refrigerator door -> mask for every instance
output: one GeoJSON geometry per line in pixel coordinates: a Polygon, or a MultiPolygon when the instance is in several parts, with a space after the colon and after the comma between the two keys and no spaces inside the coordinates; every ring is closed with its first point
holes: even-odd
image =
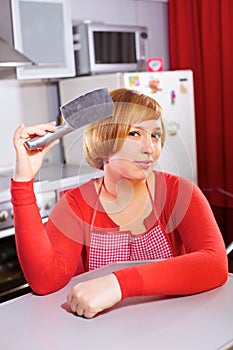
{"type": "Polygon", "coordinates": [[[166,72],[142,72],[127,73],[123,74],[124,86],[130,88],[140,91],[155,99],[163,107],[166,130],[166,138],[164,147],[156,168],[160,170],[185,177],[197,183],[196,141],[194,103],[193,88],[193,80],[192,71],[168,71],[166,72]]]}

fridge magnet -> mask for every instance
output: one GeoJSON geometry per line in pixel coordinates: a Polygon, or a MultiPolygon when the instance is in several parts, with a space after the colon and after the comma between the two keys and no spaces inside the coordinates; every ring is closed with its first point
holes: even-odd
{"type": "Polygon", "coordinates": [[[176,97],[175,90],[172,90],[171,93],[171,104],[174,105],[175,103],[176,97]]]}
{"type": "Polygon", "coordinates": [[[147,71],[152,72],[164,71],[163,70],[163,59],[161,58],[151,58],[147,59],[147,71]]]}
{"type": "Polygon", "coordinates": [[[177,135],[180,128],[180,127],[179,123],[173,122],[172,121],[168,124],[167,128],[167,132],[169,136],[173,136],[177,135]]]}
{"type": "Polygon", "coordinates": [[[138,75],[131,75],[133,76],[129,76],[129,85],[131,88],[140,86],[140,82],[139,77],[138,75]]]}
{"type": "Polygon", "coordinates": [[[155,93],[162,90],[159,86],[160,81],[157,79],[151,79],[149,82],[149,86],[151,90],[152,93],[155,93]]]}
{"type": "Polygon", "coordinates": [[[187,93],[187,88],[184,83],[181,83],[180,86],[180,92],[184,94],[187,93]]]}

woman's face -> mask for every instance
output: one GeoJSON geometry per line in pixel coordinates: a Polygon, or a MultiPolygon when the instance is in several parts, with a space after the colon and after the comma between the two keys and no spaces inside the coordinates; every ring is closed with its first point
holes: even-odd
{"type": "Polygon", "coordinates": [[[134,180],[144,179],[150,175],[154,168],[157,160],[159,158],[162,149],[161,140],[162,129],[160,120],[147,120],[131,126],[129,133],[121,149],[108,159],[106,166],[111,172],[111,176],[115,176],[119,179],[127,179],[134,180]]]}

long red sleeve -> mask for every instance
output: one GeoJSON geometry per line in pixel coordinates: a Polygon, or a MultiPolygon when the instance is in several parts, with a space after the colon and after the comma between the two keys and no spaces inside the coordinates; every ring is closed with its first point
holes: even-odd
{"type": "MultiPolygon", "coordinates": [[[[25,277],[33,290],[39,294],[46,294],[57,290],[64,286],[73,276],[77,268],[78,261],[81,253],[82,245],[72,241],[68,238],[54,226],[52,222],[48,222],[45,227],[43,223],[36,203],[36,199],[33,190],[33,181],[24,183],[12,181],[12,202],[14,210],[15,232],[17,250],[19,258],[25,277]]],[[[62,220],[69,226],[69,219],[65,215],[62,220]]]]}

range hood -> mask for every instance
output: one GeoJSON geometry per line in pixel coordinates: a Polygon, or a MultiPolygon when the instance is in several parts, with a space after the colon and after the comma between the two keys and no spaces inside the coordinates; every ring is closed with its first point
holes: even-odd
{"type": "Polygon", "coordinates": [[[18,51],[13,48],[12,48],[10,44],[0,37],[0,67],[4,67],[8,68],[13,67],[17,67],[29,65],[35,64],[32,61],[18,51]]]}

